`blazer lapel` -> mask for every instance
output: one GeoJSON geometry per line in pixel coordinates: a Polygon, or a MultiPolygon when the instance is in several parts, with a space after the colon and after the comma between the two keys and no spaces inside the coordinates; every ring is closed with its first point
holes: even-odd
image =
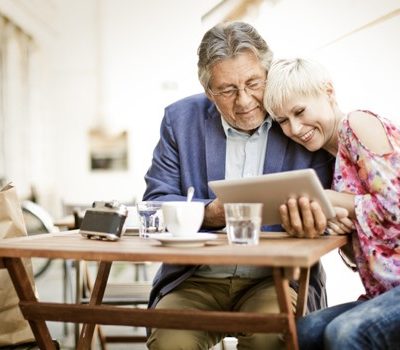
{"type": "MultiPolygon", "coordinates": [[[[221,122],[219,113],[213,104],[208,111],[209,115],[205,122],[205,140],[207,177],[207,181],[225,179],[225,169],[226,147],[226,137],[221,122]]],[[[209,188],[209,194],[213,193],[209,188]]]]}
{"type": "Polygon", "coordinates": [[[264,172],[265,174],[278,172],[282,171],[284,161],[286,153],[286,149],[288,144],[288,139],[282,132],[278,124],[273,122],[268,134],[267,146],[266,155],[264,166],[264,172]]]}

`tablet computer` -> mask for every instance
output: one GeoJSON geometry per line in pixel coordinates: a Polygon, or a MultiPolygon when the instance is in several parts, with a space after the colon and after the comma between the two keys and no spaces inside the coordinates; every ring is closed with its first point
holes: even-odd
{"type": "Polygon", "coordinates": [[[314,169],[303,169],[263,175],[254,177],[226,180],[209,181],[209,185],[219,199],[224,203],[247,203],[258,202],[263,203],[262,225],[281,224],[279,211],[279,207],[282,203],[286,202],[289,197],[297,198],[301,196],[305,196],[318,202],[327,218],[331,218],[335,216],[335,212],[314,169]]]}

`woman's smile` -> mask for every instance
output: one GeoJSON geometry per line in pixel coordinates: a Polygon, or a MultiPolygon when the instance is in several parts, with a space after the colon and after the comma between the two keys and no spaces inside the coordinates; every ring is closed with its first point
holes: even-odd
{"type": "Polygon", "coordinates": [[[305,143],[311,140],[315,133],[316,128],[314,128],[308,131],[304,134],[298,137],[305,143]]]}

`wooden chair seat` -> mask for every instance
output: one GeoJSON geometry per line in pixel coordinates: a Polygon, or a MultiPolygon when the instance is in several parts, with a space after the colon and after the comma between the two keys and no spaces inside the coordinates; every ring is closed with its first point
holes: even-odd
{"type": "MultiPolygon", "coordinates": [[[[103,304],[118,305],[146,305],[148,302],[149,296],[151,289],[151,282],[133,282],[131,283],[113,283],[107,285],[103,299],[103,304]]],[[[81,303],[89,303],[89,297],[81,298],[81,303]]]]}

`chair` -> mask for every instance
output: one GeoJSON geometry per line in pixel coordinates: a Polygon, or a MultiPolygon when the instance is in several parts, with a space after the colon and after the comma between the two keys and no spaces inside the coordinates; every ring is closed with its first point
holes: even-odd
{"type": "MultiPolygon", "coordinates": [[[[56,232],[60,230],[53,224],[53,219],[49,213],[41,206],[29,200],[26,200],[21,203],[21,206],[28,235],[56,232]]],[[[64,274],[63,283],[63,300],[67,301],[68,288],[72,295],[72,281],[70,277],[72,273],[72,267],[68,262],[64,261],[63,270],[64,274]]],[[[50,259],[35,259],[33,266],[35,279],[39,277],[50,267],[52,260],[50,259]]]]}
{"type": "MultiPolygon", "coordinates": [[[[108,283],[104,295],[102,303],[110,305],[118,305],[125,306],[129,305],[135,307],[146,307],[147,305],[151,288],[151,280],[149,279],[148,268],[149,263],[145,262],[139,262],[135,263],[129,263],[113,264],[114,269],[119,266],[127,267],[128,266],[133,268],[133,275],[132,282],[124,283],[108,283]]],[[[92,266],[85,262],[80,262],[77,268],[77,280],[76,303],[89,303],[91,291],[93,290],[94,283],[90,269],[92,266]]],[[[100,345],[102,350],[107,350],[107,343],[141,343],[146,342],[146,336],[138,335],[107,335],[101,325],[97,325],[96,329],[100,345]]],[[[72,210],[75,222],[75,229],[79,229],[85,212],[82,209],[75,206],[72,210]]],[[[79,340],[79,325],[76,326],[75,333],[75,341],[79,340]]]]}
{"type": "MultiPolygon", "coordinates": [[[[104,304],[125,306],[130,305],[134,307],[146,307],[147,305],[151,287],[151,281],[138,281],[135,274],[134,282],[126,283],[108,283],[104,295],[102,302],[104,304]]],[[[142,335],[106,335],[101,325],[97,325],[96,329],[100,345],[102,350],[107,350],[107,343],[139,343],[146,342],[146,336],[142,335]]],[[[80,292],[81,294],[78,298],[77,303],[89,303],[90,295],[94,285],[89,266],[86,262],[81,262],[80,269],[82,276],[80,286],[80,292]]],[[[79,336],[79,330],[77,327],[76,334],[76,342],[79,336]]],[[[137,264],[133,264],[134,268],[137,264]]]]}
{"type": "MultiPolygon", "coordinates": [[[[52,217],[43,207],[32,201],[28,200],[25,200],[21,203],[21,207],[28,235],[56,232],[60,230],[54,226],[52,217]]],[[[72,277],[72,267],[70,262],[63,260],[63,301],[66,302],[69,294],[70,300],[72,300],[72,293],[73,289],[71,275],[72,277]]],[[[41,277],[49,268],[53,260],[51,259],[44,259],[36,258],[32,261],[34,277],[37,278],[41,277]]],[[[67,325],[64,323],[64,335],[68,333],[67,325]]]]}
{"type": "MultiPolygon", "coordinates": [[[[26,200],[21,203],[21,206],[28,235],[33,235],[37,234],[54,232],[58,230],[53,224],[53,220],[49,213],[45,209],[39,205],[29,200],[26,200]]],[[[42,275],[49,267],[51,263],[52,259],[35,259],[34,270],[34,277],[36,278],[42,275]]]]}
{"type": "MultiPolygon", "coordinates": [[[[55,226],[54,227],[53,219],[49,213],[41,206],[29,200],[24,200],[21,204],[21,206],[28,235],[56,232],[60,230],[55,226]]],[[[64,275],[63,284],[63,300],[66,301],[68,288],[72,294],[72,282],[70,277],[72,273],[71,265],[65,262],[63,268],[64,275]]],[[[34,277],[37,278],[44,274],[50,266],[52,261],[51,259],[35,259],[35,263],[33,264],[34,272],[34,277]]]]}

